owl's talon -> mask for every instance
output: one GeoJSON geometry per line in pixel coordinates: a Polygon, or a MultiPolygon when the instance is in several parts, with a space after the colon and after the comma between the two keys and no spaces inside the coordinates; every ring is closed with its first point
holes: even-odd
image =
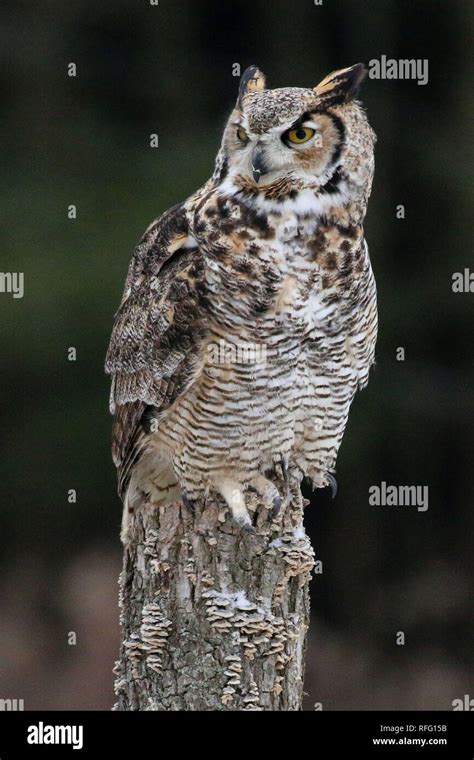
{"type": "Polygon", "coordinates": [[[279,494],[273,498],[272,508],[270,512],[270,517],[271,519],[275,519],[278,515],[281,509],[282,501],[282,500],[279,494]]]}
{"type": "Polygon", "coordinates": [[[239,528],[243,531],[249,534],[255,534],[256,530],[252,523],[245,520],[245,518],[237,518],[235,521],[239,528]]]}
{"type": "Polygon", "coordinates": [[[195,512],[195,504],[189,498],[186,493],[182,493],[181,498],[183,504],[189,513],[194,516],[195,512]]]}
{"type": "Polygon", "coordinates": [[[254,488],[262,499],[264,505],[269,511],[269,519],[274,519],[278,514],[281,508],[282,500],[279,492],[274,483],[263,475],[260,474],[255,476],[249,481],[249,485],[254,488]]]}
{"type": "Polygon", "coordinates": [[[287,459],[283,456],[281,456],[280,467],[281,465],[282,474],[285,485],[289,485],[289,479],[288,464],[287,459]]]}
{"type": "Polygon", "coordinates": [[[327,476],[328,484],[331,488],[331,498],[335,500],[336,494],[337,496],[338,487],[336,479],[331,473],[328,473],[327,476]]]}

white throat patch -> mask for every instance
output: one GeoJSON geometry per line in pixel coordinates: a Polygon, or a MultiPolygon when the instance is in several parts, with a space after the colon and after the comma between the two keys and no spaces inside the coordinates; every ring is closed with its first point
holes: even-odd
{"type": "Polygon", "coordinates": [[[218,186],[218,193],[223,196],[236,196],[254,209],[263,213],[280,212],[293,212],[297,214],[310,214],[318,216],[324,216],[329,209],[342,206],[349,201],[348,186],[345,181],[341,181],[338,192],[317,194],[317,189],[304,189],[298,192],[295,198],[289,198],[282,201],[265,198],[263,194],[252,196],[246,196],[244,191],[232,182],[232,178],[228,178],[218,186]]]}

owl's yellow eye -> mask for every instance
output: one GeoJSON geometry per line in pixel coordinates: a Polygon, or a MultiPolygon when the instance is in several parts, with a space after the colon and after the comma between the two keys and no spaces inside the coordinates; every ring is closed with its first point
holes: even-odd
{"type": "Polygon", "coordinates": [[[315,133],[315,129],[307,127],[300,127],[288,131],[285,136],[288,141],[294,144],[301,144],[306,142],[312,138],[315,133]]]}
{"type": "Polygon", "coordinates": [[[249,139],[247,134],[244,128],[240,126],[237,130],[237,136],[240,141],[244,143],[248,142],[249,139]]]}

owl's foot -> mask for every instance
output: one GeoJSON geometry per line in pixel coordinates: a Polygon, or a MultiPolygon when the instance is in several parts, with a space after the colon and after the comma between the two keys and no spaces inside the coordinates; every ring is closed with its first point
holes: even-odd
{"type": "Polygon", "coordinates": [[[248,511],[246,505],[242,486],[236,481],[226,479],[215,485],[216,488],[223,497],[228,505],[234,520],[238,527],[247,532],[251,533],[255,533],[255,529],[253,525],[248,511]]]}
{"type": "Polygon", "coordinates": [[[333,499],[336,497],[338,488],[336,479],[331,473],[327,473],[326,477],[328,482],[328,485],[331,489],[331,498],[333,499]]]}
{"type": "Polygon", "coordinates": [[[181,498],[182,502],[185,507],[190,514],[193,515],[195,514],[195,505],[194,501],[190,500],[186,493],[182,491],[181,498]]]}
{"type": "Polygon", "coordinates": [[[312,492],[317,489],[330,487],[331,491],[331,498],[333,499],[337,496],[338,487],[336,479],[332,473],[328,471],[323,475],[319,469],[318,471],[306,473],[305,477],[310,485],[312,492]]]}
{"type": "Polygon", "coordinates": [[[249,485],[254,488],[262,499],[265,506],[269,511],[269,516],[272,520],[277,517],[281,509],[282,501],[279,491],[273,483],[263,475],[260,474],[255,476],[249,481],[249,485]]]}
{"type": "MultiPolygon", "coordinates": [[[[236,480],[225,478],[222,480],[214,483],[214,487],[222,496],[226,502],[229,508],[234,521],[240,529],[250,533],[256,533],[248,510],[246,504],[244,493],[244,486],[236,480]]],[[[248,485],[253,488],[261,499],[269,514],[269,519],[274,520],[279,513],[282,505],[282,499],[278,490],[274,483],[261,474],[257,474],[249,479],[248,485]]]]}

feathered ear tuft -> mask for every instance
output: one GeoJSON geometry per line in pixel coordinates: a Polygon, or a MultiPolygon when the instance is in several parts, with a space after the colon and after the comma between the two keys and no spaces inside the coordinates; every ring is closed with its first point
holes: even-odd
{"type": "Polygon", "coordinates": [[[265,75],[254,65],[252,65],[246,69],[242,75],[239,86],[238,106],[241,106],[242,99],[247,94],[254,92],[261,92],[265,89],[266,81],[265,75]]]}
{"type": "Polygon", "coordinates": [[[364,64],[359,63],[350,67],[332,72],[319,83],[313,90],[323,106],[328,106],[347,102],[357,96],[361,85],[367,73],[367,69],[364,64]]]}

